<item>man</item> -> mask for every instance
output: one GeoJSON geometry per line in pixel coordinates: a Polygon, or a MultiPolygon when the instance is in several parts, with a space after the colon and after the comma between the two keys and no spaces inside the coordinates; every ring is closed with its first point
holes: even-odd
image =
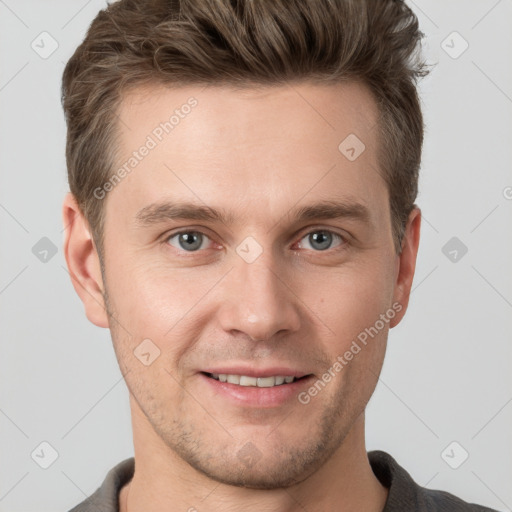
{"type": "Polygon", "coordinates": [[[365,452],[364,412],[381,372],[389,329],[399,324],[407,309],[420,237],[420,211],[415,202],[424,126],[414,80],[427,74],[415,51],[422,37],[415,16],[403,2],[347,0],[216,0],[158,1],[120,0],[98,14],[85,39],[66,66],[63,79],[63,102],[68,125],[67,156],[70,190],[63,205],[64,250],[72,280],[90,322],[110,329],[116,355],[129,390],[135,455],[111,469],[99,490],[72,511],[341,511],[490,511],[447,493],[424,489],[385,451],[365,452]]]}

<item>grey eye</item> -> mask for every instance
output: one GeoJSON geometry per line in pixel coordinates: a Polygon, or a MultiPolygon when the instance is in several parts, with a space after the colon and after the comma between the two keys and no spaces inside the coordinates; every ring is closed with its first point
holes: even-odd
{"type": "Polygon", "coordinates": [[[335,233],[325,230],[318,230],[310,233],[305,236],[302,240],[307,240],[311,248],[318,251],[323,251],[331,248],[332,243],[335,238],[342,240],[341,236],[335,233]]]}
{"type": "Polygon", "coordinates": [[[185,232],[182,232],[172,235],[167,239],[169,244],[178,249],[182,249],[188,252],[192,252],[196,251],[200,249],[207,237],[202,233],[194,231],[189,231],[185,232]],[[171,240],[176,239],[179,246],[176,246],[171,240]]]}

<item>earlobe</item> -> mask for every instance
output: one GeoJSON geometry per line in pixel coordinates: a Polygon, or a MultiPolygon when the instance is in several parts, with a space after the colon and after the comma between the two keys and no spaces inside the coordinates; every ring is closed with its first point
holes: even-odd
{"type": "Polygon", "coordinates": [[[84,304],[86,315],[91,322],[99,327],[109,327],[108,316],[105,306],[103,295],[104,285],[102,277],[99,258],[88,224],[81,211],[73,194],[69,192],[64,198],[62,214],[64,233],[63,249],[73,287],[84,304]]]}
{"type": "Polygon", "coordinates": [[[416,206],[410,214],[408,220],[404,235],[401,254],[397,258],[397,268],[393,299],[393,303],[397,303],[401,305],[401,309],[389,324],[391,328],[396,326],[402,319],[407,309],[413,280],[415,271],[416,261],[419,246],[421,219],[421,210],[416,206]]]}

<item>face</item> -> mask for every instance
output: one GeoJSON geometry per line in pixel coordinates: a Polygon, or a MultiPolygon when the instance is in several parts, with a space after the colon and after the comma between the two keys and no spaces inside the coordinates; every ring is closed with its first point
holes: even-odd
{"type": "Polygon", "coordinates": [[[400,257],[394,252],[388,192],[377,163],[377,109],[370,92],[359,83],[325,86],[306,84],[239,91],[222,87],[169,89],[158,87],[134,90],[125,97],[120,110],[118,168],[128,162],[119,182],[105,186],[105,290],[110,318],[88,312],[95,323],[110,327],[117,358],[136,407],[163,446],[202,473],[220,482],[257,488],[277,488],[299,482],[317,470],[337,451],[363,412],[376,384],[382,365],[389,328],[397,324],[405,312],[410,275],[400,274],[400,257]],[[294,383],[281,383],[275,376],[295,377],[294,383]]]}

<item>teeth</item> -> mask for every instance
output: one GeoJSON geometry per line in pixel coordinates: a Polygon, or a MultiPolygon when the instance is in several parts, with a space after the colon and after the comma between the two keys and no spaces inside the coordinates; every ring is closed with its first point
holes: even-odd
{"type": "Polygon", "coordinates": [[[239,383],[242,386],[256,386],[258,383],[259,379],[255,377],[244,376],[240,376],[239,383]]]}
{"type": "Polygon", "coordinates": [[[276,385],[276,381],[275,383],[276,378],[272,376],[268,377],[260,377],[256,379],[254,379],[257,383],[258,388],[259,387],[272,387],[276,385]]]}
{"type": "Polygon", "coordinates": [[[221,382],[225,382],[242,386],[271,387],[281,385],[284,383],[292,383],[296,378],[292,376],[251,377],[242,375],[221,374],[211,373],[211,377],[221,382]]]}
{"type": "Polygon", "coordinates": [[[227,375],[227,382],[233,384],[240,384],[240,376],[238,375],[227,375]]]}

